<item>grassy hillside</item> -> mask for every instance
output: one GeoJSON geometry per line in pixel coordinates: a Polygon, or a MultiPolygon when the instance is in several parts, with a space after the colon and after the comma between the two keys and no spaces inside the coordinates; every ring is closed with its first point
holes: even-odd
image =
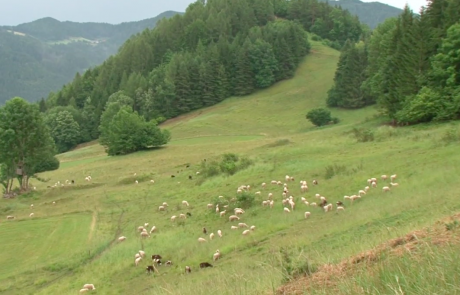
{"type": "Polygon", "coordinates": [[[171,11],[167,11],[155,17],[137,22],[129,22],[116,25],[101,23],[87,23],[61,22],[52,18],[45,18],[16,26],[0,26],[0,65],[0,105],[14,96],[19,96],[31,101],[36,101],[43,97],[47,97],[50,92],[56,91],[65,84],[72,80],[77,72],[82,73],[89,68],[100,64],[110,56],[116,53],[121,45],[132,35],[140,32],[148,28],[153,28],[159,20],[165,17],[168,18],[178,13],[171,11]]]}
{"type": "MultiPolygon", "coordinates": [[[[340,124],[317,128],[305,120],[308,109],[325,105],[326,92],[330,88],[339,53],[312,41],[313,50],[299,68],[294,78],[245,98],[230,98],[217,105],[165,122],[162,126],[171,130],[174,139],[166,148],[120,157],[107,157],[101,146],[94,144],[60,155],[61,167],[58,171],[44,173],[40,176],[50,180],[46,183],[35,182],[37,193],[0,202],[2,242],[0,254],[1,273],[0,290],[1,294],[76,294],[85,282],[95,284],[97,294],[270,294],[287,280],[299,273],[312,272],[325,263],[334,263],[402,234],[432,223],[439,218],[459,210],[460,204],[457,200],[457,176],[459,172],[458,125],[429,125],[396,129],[383,125],[373,107],[351,111],[333,111],[333,115],[341,119],[340,124]],[[243,229],[232,230],[228,212],[223,218],[207,207],[208,203],[216,204],[221,194],[227,200],[237,196],[236,189],[243,184],[252,186],[249,196],[255,196],[255,202],[241,217],[241,221],[257,228],[247,236],[241,235],[243,229]],[[333,203],[364,188],[367,178],[395,174],[400,185],[386,194],[381,191],[382,183],[353,204],[345,203],[345,211],[338,214],[302,204],[302,195],[310,202],[316,202],[315,194],[319,193],[333,203]],[[204,158],[207,163],[223,153],[233,153],[250,158],[254,164],[232,176],[219,175],[204,179],[201,166],[204,158]],[[161,254],[165,260],[173,260],[173,266],[158,266],[159,274],[147,275],[144,268],[152,263],[148,257],[135,268],[134,255],[142,248],[148,255],[161,254]],[[290,213],[283,213],[282,187],[269,184],[272,179],[284,182],[285,175],[295,176],[295,182],[288,182],[289,189],[296,202],[296,209],[290,213]],[[369,142],[358,142],[351,131],[355,128],[371,128],[376,140],[369,142]],[[146,223],[159,229],[150,238],[140,239],[137,227],[146,223]],[[210,233],[221,229],[224,237],[211,240],[200,231],[204,225],[210,233]],[[272,210],[261,205],[271,191],[274,195],[275,205],[272,210]],[[77,184],[54,188],[46,187],[73,178],[77,184]],[[170,216],[190,212],[193,216],[171,223],[170,216]],[[307,194],[300,194],[299,180],[307,180],[310,188],[307,194]],[[212,255],[218,248],[222,254],[222,259],[213,263],[212,255]],[[215,268],[199,269],[199,262],[211,262],[215,268]],[[169,204],[167,212],[157,211],[163,201],[169,204]],[[192,268],[191,275],[183,275],[186,264],[192,268]],[[121,243],[115,241],[122,234],[128,239],[121,243]],[[310,219],[304,220],[304,211],[311,211],[310,219]],[[208,239],[205,244],[198,243],[199,236],[208,239]],[[191,205],[187,208],[180,204],[186,199],[191,205]],[[6,215],[14,215],[16,220],[6,220],[6,215]],[[83,179],[88,175],[93,176],[90,183],[83,179]],[[313,179],[320,181],[318,187],[312,184],[313,179]],[[267,188],[261,189],[261,182],[267,182],[267,188]],[[31,221],[29,215],[33,210],[35,217],[31,221]],[[33,252],[26,242],[34,246],[33,252]]],[[[453,286],[446,285],[437,291],[453,294],[453,286]]],[[[428,294],[423,288],[419,294],[428,294]]]]}

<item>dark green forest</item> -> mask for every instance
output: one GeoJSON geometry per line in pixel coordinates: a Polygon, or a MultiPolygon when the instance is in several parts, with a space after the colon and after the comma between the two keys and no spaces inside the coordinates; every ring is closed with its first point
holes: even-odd
{"type": "Polygon", "coordinates": [[[327,2],[331,5],[340,6],[344,9],[348,10],[352,15],[357,15],[361,22],[367,25],[373,30],[378,25],[386,20],[387,18],[396,17],[401,14],[402,10],[398,8],[382,3],[378,2],[363,2],[359,0],[321,0],[327,2]]]}
{"type": "Polygon", "coordinates": [[[167,119],[204,107],[213,105],[230,96],[242,96],[270,86],[278,81],[291,78],[302,59],[309,53],[310,47],[306,31],[314,32],[318,38],[323,38],[332,46],[341,48],[348,39],[357,42],[368,29],[361,24],[356,16],[351,16],[349,12],[315,0],[231,0],[196,1],[188,7],[185,14],[159,21],[154,29],[144,31],[129,39],[120,49],[117,55],[112,56],[101,65],[76,75],[73,81],[39,102],[40,109],[47,116],[57,116],[61,112],[71,113],[70,120],[47,120],[50,130],[67,130],[54,132],[53,137],[61,153],[80,143],[101,137],[101,143],[108,147],[109,133],[103,123],[113,118],[120,109],[127,106],[147,123],[153,120],[157,125],[167,119]],[[75,134],[71,139],[67,134],[75,134]],[[70,132],[71,127],[78,131],[70,132]],[[63,125],[56,129],[56,124],[63,125]]]}
{"type": "Polygon", "coordinates": [[[169,11],[161,14],[157,17],[136,22],[130,22],[117,25],[98,23],[85,23],[63,22],[50,18],[45,18],[32,22],[12,27],[4,26],[0,28],[0,105],[14,96],[19,96],[31,101],[37,101],[42,97],[46,97],[51,91],[55,91],[73,79],[76,72],[82,72],[91,67],[100,64],[111,55],[116,53],[118,49],[131,35],[142,31],[147,28],[153,28],[159,19],[172,16],[177,13],[169,11]],[[12,34],[16,31],[20,34],[12,34]]]}
{"type": "Polygon", "coordinates": [[[406,7],[400,16],[386,20],[375,29],[370,37],[362,41],[348,40],[342,50],[335,77],[335,84],[329,92],[327,103],[329,107],[357,108],[376,103],[380,108],[394,123],[407,124],[458,119],[460,114],[460,2],[456,0],[430,0],[426,8],[415,13],[406,7]]]}

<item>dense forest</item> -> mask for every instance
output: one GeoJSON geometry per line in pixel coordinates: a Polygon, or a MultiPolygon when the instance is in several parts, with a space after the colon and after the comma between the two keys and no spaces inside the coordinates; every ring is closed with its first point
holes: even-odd
{"type": "Polygon", "coordinates": [[[335,77],[335,84],[329,92],[327,103],[330,107],[358,108],[377,103],[383,113],[392,119],[393,123],[406,124],[457,119],[460,115],[460,2],[456,0],[431,0],[419,13],[415,13],[406,6],[402,14],[395,18],[389,19],[377,27],[369,38],[359,42],[349,39],[342,50],[335,77]]]}
{"type": "Polygon", "coordinates": [[[353,15],[357,15],[361,22],[367,25],[372,29],[373,29],[378,25],[386,20],[387,18],[396,17],[401,14],[402,10],[398,8],[382,3],[378,2],[363,2],[359,0],[321,0],[327,2],[331,5],[335,6],[339,6],[349,11],[353,15]]]}
{"type": "Polygon", "coordinates": [[[50,18],[45,18],[32,22],[15,26],[6,26],[0,27],[0,105],[14,96],[19,96],[31,101],[38,101],[41,97],[45,97],[52,91],[56,91],[74,78],[76,72],[82,72],[91,67],[100,64],[111,55],[116,53],[118,49],[131,35],[142,31],[147,28],[153,28],[160,18],[174,16],[176,12],[168,11],[156,17],[136,22],[131,22],[115,25],[100,23],[85,23],[63,22],[50,18]]]}
{"type": "Polygon", "coordinates": [[[230,96],[241,96],[269,86],[278,81],[292,77],[298,65],[310,49],[306,31],[314,32],[317,38],[324,38],[329,45],[340,48],[349,40],[357,42],[368,29],[361,24],[356,16],[352,16],[349,12],[316,0],[231,0],[196,1],[188,7],[185,14],[161,20],[154,29],[145,31],[129,39],[120,49],[117,55],[112,56],[101,65],[76,75],[73,81],[39,102],[40,109],[49,118],[62,116],[65,111],[67,120],[46,119],[60,153],[80,143],[99,138],[104,145],[109,137],[103,122],[109,122],[118,111],[127,106],[147,123],[153,120],[158,123],[199,108],[215,104],[230,96]],[[110,112],[109,118],[104,117],[110,112]]]}

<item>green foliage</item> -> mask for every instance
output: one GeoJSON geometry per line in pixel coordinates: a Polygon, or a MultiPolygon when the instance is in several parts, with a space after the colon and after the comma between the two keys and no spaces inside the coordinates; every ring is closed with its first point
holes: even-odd
{"type": "Polygon", "coordinates": [[[71,113],[67,111],[61,111],[53,116],[49,116],[46,118],[47,124],[50,128],[51,135],[55,142],[57,149],[58,153],[67,151],[76,146],[80,139],[80,127],[73,117],[71,113]]]}
{"type": "Polygon", "coordinates": [[[365,128],[358,128],[354,127],[352,130],[353,134],[357,141],[358,142],[369,142],[374,141],[374,133],[371,129],[365,128]]]}
{"type": "Polygon", "coordinates": [[[334,165],[330,165],[326,166],[325,170],[325,179],[330,179],[334,177],[336,175],[343,174],[347,171],[347,167],[345,165],[341,165],[335,164],[334,165]]]}
{"type": "Polygon", "coordinates": [[[254,194],[249,192],[244,191],[241,193],[236,195],[236,202],[235,207],[245,209],[247,209],[251,207],[255,204],[256,199],[254,194]]]}
{"type": "Polygon", "coordinates": [[[340,121],[336,118],[332,118],[331,116],[331,112],[329,110],[322,108],[311,109],[307,114],[306,117],[310,122],[316,126],[321,126],[340,121]]]}
{"type": "Polygon", "coordinates": [[[103,133],[101,135],[106,139],[104,142],[108,155],[125,155],[136,151],[143,150],[154,147],[158,147],[167,143],[171,137],[169,131],[161,131],[157,126],[156,121],[146,122],[144,118],[140,116],[129,107],[123,106],[112,119],[107,129],[103,129],[103,133]]]}
{"type": "Polygon", "coordinates": [[[41,161],[35,166],[34,173],[40,173],[48,171],[53,171],[59,169],[60,165],[60,161],[54,155],[53,157],[49,157],[41,161]]]}
{"type": "Polygon", "coordinates": [[[241,157],[236,154],[230,153],[221,155],[217,160],[202,161],[201,165],[200,174],[203,177],[207,178],[223,174],[230,176],[253,165],[253,161],[246,157],[241,157]]]}
{"type": "Polygon", "coordinates": [[[281,247],[279,251],[279,259],[283,276],[282,282],[285,283],[302,276],[309,276],[317,271],[317,266],[311,263],[309,259],[303,255],[295,255],[293,250],[285,247],[281,247]]]}

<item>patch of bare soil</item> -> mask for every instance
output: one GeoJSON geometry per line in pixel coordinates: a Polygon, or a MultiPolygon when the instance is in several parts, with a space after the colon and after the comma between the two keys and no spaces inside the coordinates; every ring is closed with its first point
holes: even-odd
{"type": "Polygon", "coordinates": [[[349,258],[337,264],[327,264],[319,267],[317,271],[309,276],[301,277],[287,283],[276,290],[276,294],[305,294],[305,290],[321,286],[322,289],[327,288],[333,295],[336,290],[341,279],[352,276],[364,268],[370,267],[382,258],[390,256],[396,257],[401,256],[405,253],[413,253],[421,245],[429,243],[434,246],[440,246],[448,244],[460,244],[460,235],[456,234],[454,230],[448,230],[446,224],[460,221],[460,213],[437,222],[431,227],[420,230],[414,231],[402,237],[393,239],[372,249],[349,258]]]}

